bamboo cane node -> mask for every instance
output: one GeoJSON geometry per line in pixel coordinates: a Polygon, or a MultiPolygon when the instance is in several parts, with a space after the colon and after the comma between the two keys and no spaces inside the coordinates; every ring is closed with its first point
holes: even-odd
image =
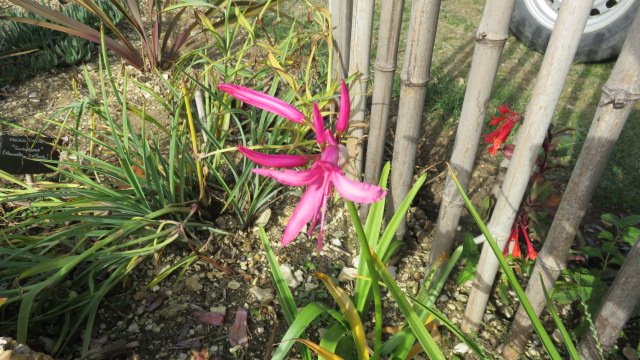
{"type": "Polygon", "coordinates": [[[383,72],[391,72],[397,70],[397,66],[396,64],[385,66],[386,65],[381,65],[376,62],[374,65],[375,70],[383,72]]]}
{"type": "Polygon", "coordinates": [[[363,83],[367,83],[369,81],[370,77],[369,75],[361,74],[359,74],[361,75],[354,79],[354,82],[363,83]]]}
{"type": "Polygon", "coordinates": [[[607,96],[607,98],[600,102],[599,107],[603,107],[611,104],[614,109],[622,109],[628,104],[640,100],[640,94],[634,94],[627,91],[623,89],[615,89],[604,85],[602,89],[607,96]]]}
{"type": "Polygon", "coordinates": [[[488,37],[488,33],[482,32],[475,36],[475,39],[476,43],[491,46],[502,46],[507,40],[507,38],[491,39],[493,38],[488,37]]]}
{"type": "Polygon", "coordinates": [[[431,77],[427,77],[425,80],[421,81],[414,81],[410,79],[403,77],[402,78],[402,85],[408,87],[422,87],[426,86],[429,82],[431,77]]]}

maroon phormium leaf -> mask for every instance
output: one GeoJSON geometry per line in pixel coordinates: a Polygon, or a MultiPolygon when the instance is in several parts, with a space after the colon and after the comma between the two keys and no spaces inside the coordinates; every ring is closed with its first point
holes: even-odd
{"type": "Polygon", "coordinates": [[[196,320],[212,325],[223,326],[225,314],[221,312],[194,312],[193,315],[196,320]]]}
{"type": "Polygon", "coordinates": [[[235,322],[231,327],[229,331],[229,341],[231,345],[235,347],[240,345],[248,348],[247,322],[248,313],[246,309],[239,307],[236,313],[235,322]]]}

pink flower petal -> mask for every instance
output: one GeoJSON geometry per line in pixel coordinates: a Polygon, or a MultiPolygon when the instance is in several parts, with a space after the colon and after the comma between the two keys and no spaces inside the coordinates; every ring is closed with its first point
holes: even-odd
{"type": "Polygon", "coordinates": [[[316,134],[317,142],[321,145],[325,143],[325,134],[324,121],[317,103],[314,101],[313,108],[313,121],[315,129],[316,134]]]}
{"type": "Polygon", "coordinates": [[[358,182],[350,180],[343,174],[339,167],[335,165],[331,165],[333,169],[330,174],[331,180],[335,187],[342,197],[348,200],[359,203],[373,203],[382,199],[388,193],[379,186],[358,182]]]}
{"type": "Polygon", "coordinates": [[[271,167],[300,167],[305,165],[309,160],[307,157],[298,155],[277,155],[260,153],[241,146],[236,146],[237,150],[252,161],[262,166],[271,167]]]}
{"type": "Polygon", "coordinates": [[[336,165],[338,164],[339,160],[339,147],[334,145],[324,148],[326,149],[322,152],[321,161],[330,163],[336,165]]]}
{"type": "Polygon", "coordinates": [[[229,330],[229,334],[228,338],[231,345],[235,347],[240,345],[244,347],[248,347],[247,322],[247,317],[248,313],[246,309],[239,307],[236,313],[235,321],[229,330]]]}
{"type": "Polygon", "coordinates": [[[224,320],[225,314],[221,312],[201,312],[197,311],[193,313],[195,319],[201,322],[213,325],[221,326],[224,324],[224,320]]]}
{"type": "Polygon", "coordinates": [[[343,132],[347,130],[349,121],[350,113],[350,99],[348,89],[344,81],[341,78],[341,91],[340,100],[341,98],[339,117],[336,126],[336,130],[339,132],[343,132]]]}
{"type": "Polygon", "coordinates": [[[241,86],[229,84],[221,84],[217,86],[222,91],[226,92],[239,100],[262,109],[284,117],[296,123],[302,123],[305,118],[301,112],[289,104],[272,96],[241,86]]]}
{"type": "Polygon", "coordinates": [[[321,171],[315,166],[310,169],[298,171],[285,169],[255,169],[252,171],[256,174],[270,177],[285,185],[294,186],[301,186],[308,185],[314,182],[317,177],[321,174],[321,171]]]}
{"type": "Polygon", "coordinates": [[[304,225],[308,223],[312,218],[317,217],[318,212],[322,204],[323,199],[325,195],[322,187],[323,182],[320,178],[316,182],[310,185],[303,195],[295,209],[285,229],[281,243],[284,246],[290,242],[301,232],[304,225]]]}
{"type": "Polygon", "coordinates": [[[334,137],[330,130],[326,130],[325,133],[325,138],[327,142],[329,145],[338,146],[338,143],[334,137]]]}

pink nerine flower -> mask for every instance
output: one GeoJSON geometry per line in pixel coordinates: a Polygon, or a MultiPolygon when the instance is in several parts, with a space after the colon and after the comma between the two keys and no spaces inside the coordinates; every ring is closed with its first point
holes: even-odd
{"type": "MultiPolygon", "coordinates": [[[[337,126],[337,136],[324,128],[324,123],[318,105],[314,103],[312,115],[316,138],[322,152],[320,156],[282,155],[266,155],[240,146],[236,147],[241,153],[251,160],[262,166],[284,168],[301,166],[311,159],[316,159],[310,169],[300,171],[285,169],[254,169],[253,172],[259,175],[270,177],[283,184],[291,186],[308,186],[289,221],[285,229],[281,244],[285,245],[292,241],[302,230],[305,224],[312,221],[307,235],[311,235],[317,224],[321,224],[318,234],[318,249],[322,250],[322,237],[327,203],[327,199],[332,196],[334,187],[342,197],[350,201],[361,203],[372,203],[380,200],[388,193],[379,186],[349,180],[343,173],[340,165],[345,156],[346,148],[338,143],[339,135],[348,128],[349,104],[347,87],[342,81],[341,108],[337,126]]],[[[264,101],[257,106],[271,112],[274,107],[264,101]]],[[[241,92],[243,88],[237,86],[233,88],[236,93],[241,92]]],[[[262,93],[262,100],[269,98],[278,100],[262,93]]],[[[285,111],[291,113],[294,108],[290,105],[285,105],[291,108],[285,111]]],[[[283,111],[282,103],[279,99],[278,108],[283,111]]],[[[226,87],[220,86],[224,92],[226,87]]]]}

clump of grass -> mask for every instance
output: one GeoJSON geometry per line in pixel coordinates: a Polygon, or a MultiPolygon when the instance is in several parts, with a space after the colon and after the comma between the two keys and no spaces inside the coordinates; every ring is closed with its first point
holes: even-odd
{"type": "MultiPolygon", "coordinates": [[[[208,204],[201,195],[196,169],[196,156],[190,145],[191,136],[177,114],[164,126],[141,110],[140,117],[142,121],[139,130],[131,121],[137,111],[127,101],[127,79],[125,75],[122,91],[111,82],[114,91],[122,93],[116,98],[122,110],[118,117],[110,107],[110,100],[104,91],[101,101],[88,99],[67,107],[62,122],[48,121],[74,139],[72,146],[61,146],[63,160],[47,162],[56,168],[54,175],[30,185],[5,172],[0,172],[0,177],[11,184],[0,191],[0,203],[6,211],[4,215],[5,227],[0,232],[1,242],[0,289],[1,306],[5,309],[0,323],[3,333],[17,330],[17,342],[25,343],[29,332],[37,329],[56,339],[54,355],[62,351],[80,328],[84,327],[82,354],[87,352],[97,310],[102,298],[139,264],[153,256],[157,265],[161,260],[162,249],[175,242],[190,242],[222,231],[211,225],[208,204]],[[91,128],[82,131],[77,124],[88,116],[91,128]]],[[[92,99],[98,98],[87,75],[92,99]]],[[[21,127],[24,132],[38,133],[21,127]]],[[[108,72],[103,78],[113,78],[108,72]]]]}

